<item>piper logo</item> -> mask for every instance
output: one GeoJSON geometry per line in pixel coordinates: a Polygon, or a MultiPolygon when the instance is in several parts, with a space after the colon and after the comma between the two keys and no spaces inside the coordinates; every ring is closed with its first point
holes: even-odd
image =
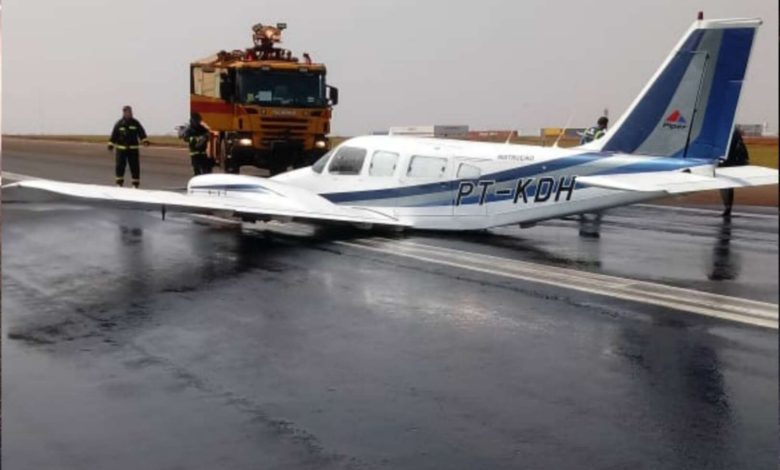
{"type": "Polygon", "coordinates": [[[674,129],[683,129],[687,127],[687,122],[679,110],[675,110],[668,116],[667,116],[663,124],[663,128],[674,129]]]}

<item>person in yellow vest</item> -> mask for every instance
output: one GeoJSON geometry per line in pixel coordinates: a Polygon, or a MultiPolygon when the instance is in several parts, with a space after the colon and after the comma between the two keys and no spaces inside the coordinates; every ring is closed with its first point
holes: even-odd
{"type": "Polygon", "coordinates": [[[591,127],[584,132],[581,137],[580,144],[581,145],[585,144],[598,139],[604,136],[606,132],[608,124],[608,118],[605,116],[603,116],[598,119],[596,126],[591,127]]]}
{"type": "Polygon", "coordinates": [[[215,163],[208,155],[208,148],[211,132],[207,126],[203,123],[201,115],[195,112],[191,114],[190,124],[183,130],[181,138],[187,142],[190,153],[192,167],[194,175],[211,173],[215,163]]]}
{"type": "Polygon", "coordinates": [[[139,149],[140,145],[149,146],[149,141],[145,130],[139,121],[133,117],[132,107],[128,106],[123,106],[123,117],[114,125],[108,145],[108,151],[115,151],[116,162],[115,169],[115,182],[117,186],[123,186],[126,167],[129,165],[132,178],[132,186],[137,189],[140,184],[140,172],[139,149]]]}

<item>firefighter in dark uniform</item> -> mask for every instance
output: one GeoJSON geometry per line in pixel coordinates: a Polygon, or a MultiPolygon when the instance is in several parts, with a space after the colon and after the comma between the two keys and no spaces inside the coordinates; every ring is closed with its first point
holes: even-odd
{"type": "Polygon", "coordinates": [[[605,116],[601,116],[597,122],[597,126],[593,126],[588,129],[583,133],[580,141],[580,145],[582,145],[598,139],[605,135],[608,123],[608,118],[605,116]]]}
{"type": "Polygon", "coordinates": [[[214,165],[213,160],[208,157],[207,151],[210,135],[210,130],[203,124],[202,119],[199,113],[192,113],[189,124],[184,132],[182,137],[188,144],[194,175],[211,173],[214,165]]]}
{"type": "MultiPolygon", "coordinates": [[[[743,140],[741,131],[735,127],[732,136],[728,152],[725,160],[720,160],[719,167],[727,167],[749,165],[749,156],[747,148],[743,140]]],[[[720,192],[724,207],[723,217],[730,217],[734,199],[734,188],[721,189],[720,192]]]]}
{"type": "Polygon", "coordinates": [[[140,184],[140,172],[139,151],[140,143],[147,147],[149,144],[145,130],[139,121],[133,117],[132,108],[129,106],[123,106],[123,117],[114,125],[108,145],[109,152],[116,149],[116,156],[115,181],[117,186],[124,186],[124,180],[125,168],[129,165],[132,178],[132,186],[137,189],[140,184]]]}

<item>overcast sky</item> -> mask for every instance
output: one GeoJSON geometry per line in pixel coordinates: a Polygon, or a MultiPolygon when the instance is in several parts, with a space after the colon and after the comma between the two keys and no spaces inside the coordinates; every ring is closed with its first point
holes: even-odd
{"type": "Polygon", "coordinates": [[[707,17],[761,17],[764,21],[755,45],[737,121],[755,123],[767,121],[774,132],[778,124],[778,0],[604,0],[600,1],[496,0],[457,2],[450,0],[222,0],[132,0],[4,0],[3,19],[3,131],[7,133],[108,133],[123,104],[133,104],[137,116],[152,134],[168,133],[189,117],[189,62],[224,49],[246,48],[251,44],[251,26],[257,22],[288,22],[283,44],[300,56],[304,50],[327,65],[330,83],[340,88],[340,103],[334,111],[333,134],[346,135],[366,133],[395,125],[468,124],[473,129],[513,129],[563,125],[573,115],[572,126],[590,125],[606,106],[615,118],[624,111],[701,9],[707,17]]]}

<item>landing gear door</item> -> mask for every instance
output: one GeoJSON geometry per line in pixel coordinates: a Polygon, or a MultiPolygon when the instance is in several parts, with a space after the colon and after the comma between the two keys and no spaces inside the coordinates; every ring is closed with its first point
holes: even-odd
{"type": "Polygon", "coordinates": [[[483,194],[484,186],[480,184],[482,171],[480,167],[464,158],[455,158],[453,161],[455,168],[453,211],[453,216],[485,216],[487,213],[487,196],[490,194],[483,194]]]}

